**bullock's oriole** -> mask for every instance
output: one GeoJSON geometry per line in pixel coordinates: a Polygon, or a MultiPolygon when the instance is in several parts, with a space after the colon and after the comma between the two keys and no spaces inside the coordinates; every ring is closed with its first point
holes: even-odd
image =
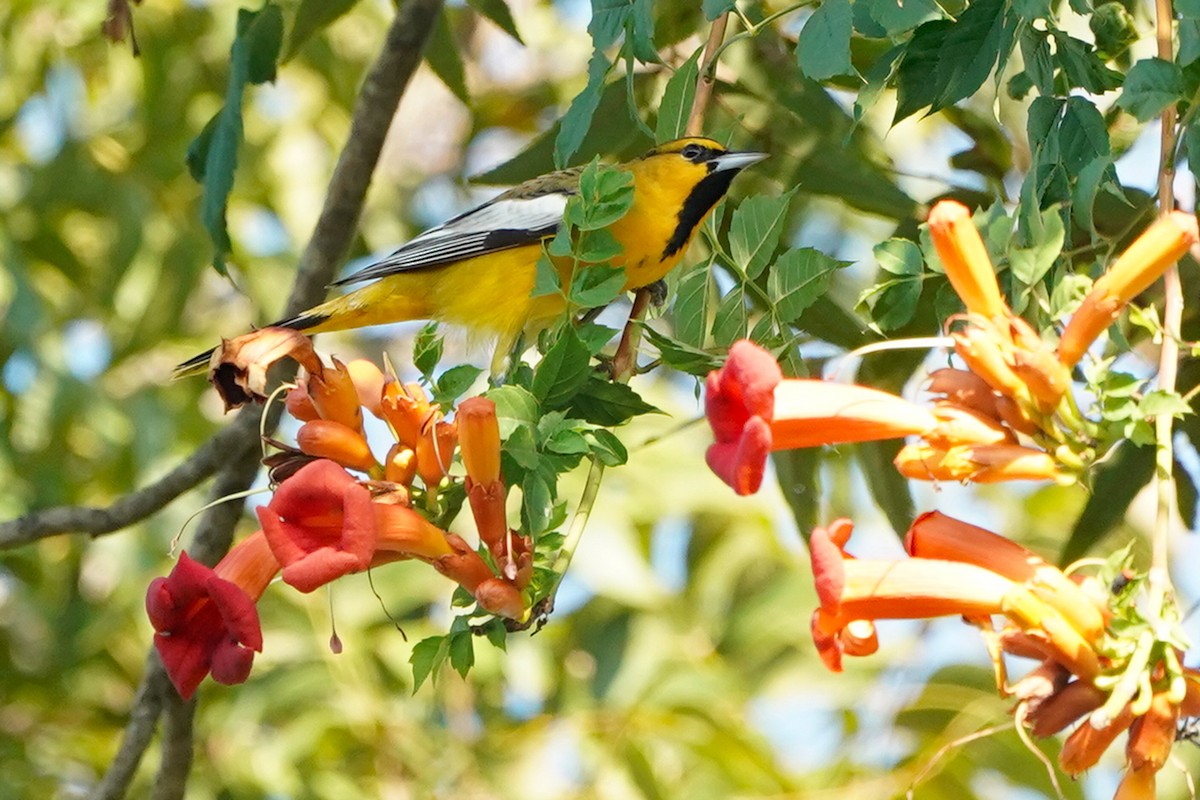
{"type": "MultiPolygon", "coordinates": [[[[383,259],[333,284],[341,285],[370,280],[374,282],[274,324],[309,333],[348,329],[399,321],[429,319],[462,325],[471,331],[497,335],[504,350],[528,327],[546,324],[564,311],[562,295],[531,296],[543,243],[557,232],[569,197],[577,193],[581,167],[554,172],[526,181],[478,207],[422,233],[383,259]]],[[[625,290],[646,286],[662,278],[678,263],[704,218],[725,194],[738,171],[766,157],[764,153],[728,151],[716,141],[698,136],[671,141],[622,166],[634,176],[634,200],[628,212],[608,228],[624,252],[611,263],[625,267],[625,290]]],[[[210,360],[211,350],[177,366],[175,377],[202,372],[210,360]]],[[[565,284],[569,278],[570,262],[557,264],[565,284]]]]}

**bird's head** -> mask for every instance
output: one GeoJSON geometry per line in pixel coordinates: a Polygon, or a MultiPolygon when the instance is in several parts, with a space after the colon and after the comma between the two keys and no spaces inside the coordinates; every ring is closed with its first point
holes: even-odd
{"type": "Polygon", "coordinates": [[[703,137],[686,137],[659,145],[629,165],[635,176],[638,192],[665,211],[675,211],[676,223],[663,254],[664,259],[676,256],[684,249],[707,214],[727,192],[733,179],[742,169],[766,158],[767,154],[750,151],[730,151],[717,141],[703,137]]]}
{"type": "Polygon", "coordinates": [[[704,137],[686,137],[667,142],[648,151],[640,160],[660,162],[665,165],[673,163],[679,167],[691,166],[702,168],[704,176],[727,171],[735,174],[744,168],[767,158],[767,154],[753,151],[730,151],[717,141],[704,137]]]}

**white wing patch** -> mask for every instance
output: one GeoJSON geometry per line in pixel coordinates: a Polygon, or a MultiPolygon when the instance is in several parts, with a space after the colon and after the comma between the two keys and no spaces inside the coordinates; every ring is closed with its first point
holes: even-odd
{"type": "Polygon", "coordinates": [[[426,231],[406,243],[385,258],[334,283],[338,285],[374,279],[401,272],[436,266],[536,242],[553,234],[561,219],[568,197],[559,192],[529,198],[498,198],[426,231]]]}

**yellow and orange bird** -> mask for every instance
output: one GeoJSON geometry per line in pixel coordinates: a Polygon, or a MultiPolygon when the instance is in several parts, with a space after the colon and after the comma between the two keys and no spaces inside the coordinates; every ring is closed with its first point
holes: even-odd
{"type": "MultiPolygon", "coordinates": [[[[547,325],[565,310],[561,295],[531,296],[543,244],[558,231],[568,199],[578,192],[581,167],[546,174],[520,184],[489,201],[415,237],[387,257],[333,284],[340,285],[376,281],[274,324],[311,334],[410,320],[435,320],[463,326],[471,332],[498,337],[498,358],[505,354],[523,331],[547,325]]],[[[731,152],[713,139],[688,137],[666,143],[621,166],[633,175],[634,194],[631,209],[608,228],[624,252],[610,263],[625,268],[625,290],[643,287],[661,279],[679,262],[701,223],[728,190],[734,177],[744,168],[767,157],[761,152],[731,152]]],[[[203,372],[210,362],[211,350],[177,366],[175,378],[203,372]]],[[[570,260],[555,261],[565,286],[570,276],[570,260]]]]}

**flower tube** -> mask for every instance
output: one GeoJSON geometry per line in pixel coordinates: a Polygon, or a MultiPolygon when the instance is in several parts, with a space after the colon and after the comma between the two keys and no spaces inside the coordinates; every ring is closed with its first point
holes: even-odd
{"type": "Polygon", "coordinates": [[[1195,216],[1175,210],[1151,224],[1097,281],[1064,330],[1058,346],[1058,359],[1068,367],[1074,366],[1098,335],[1115,321],[1127,303],[1147,288],[1183,255],[1200,237],[1195,216]]]}
{"type": "Polygon", "coordinates": [[[891,394],[871,388],[809,379],[784,379],[778,365],[770,353],[746,339],[732,345],[727,363],[720,369],[709,374],[706,384],[706,413],[716,441],[705,455],[710,468],[739,494],[752,494],[760,488],[767,457],[770,451],[893,438],[924,433],[938,426],[938,420],[929,410],[891,394]]]}
{"type": "Polygon", "coordinates": [[[942,200],[935,204],[929,214],[928,223],[932,239],[951,285],[967,307],[968,311],[989,318],[1011,314],[1008,305],[1001,296],[994,269],[984,243],[971,218],[971,212],[967,207],[953,200],[942,200]]]}

